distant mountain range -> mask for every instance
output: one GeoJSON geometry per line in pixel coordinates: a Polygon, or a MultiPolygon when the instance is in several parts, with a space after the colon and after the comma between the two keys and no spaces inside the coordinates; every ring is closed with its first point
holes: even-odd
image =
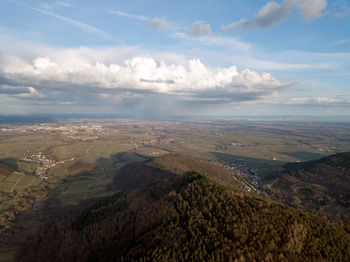
{"type": "MultiPolygon", "coordinates": [[[[116,176],[114,182],[117,193],[96,203],[78,214],[61,217],[41,230],[38,234],[27,241],[17,256],[17,261],[255,261],[324,261],[328,260],[343,261],[350,261],[350,236],[342,226],[332,224],[321,218],[297,210],[285,205],[263,199],[251,193],[245,192],[246,181],[238,176],[234,171],[227,168],[175,154],[169,154],[146,162],[126,166],[116,176]]],[[[345,159],[349,155],[336,155],[330,158],[303,164],[293,164],[286,166],[286,171],[274,179],[284,179],[288,171],[290,177],[295,177],[295,181],[307,181],[311,184],[323,178],[322,186],[327,194],[340,203],[347,203],[345,190],[347,182],[342,183],[341,178],[347,175],[349,164],[345,159]],[[314,178],[313,173],[331,168],[327,177],[320,176],[314,178]],[[292,170],[305,170],[307,177],[301,178],[303,173],[292,170]],[[338,177],[333,179],[334,171],[339,171],[338,177]],[[340,192],[331,195],[331,188],[340,192]]],[[[271,190],[275,189],[272,183],[271,190]]],[[[284,190],[288,191],[287,185],[284,190]]]]}

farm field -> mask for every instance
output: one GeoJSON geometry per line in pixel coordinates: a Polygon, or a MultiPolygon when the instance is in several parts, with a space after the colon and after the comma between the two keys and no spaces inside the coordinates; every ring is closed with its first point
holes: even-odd
{"type": "Polygon", "coordinates": [[[49,204],[54,209],[78,207],[83,202],[90,201],[114,194],[117,190],[112,187],[113,178],[124,165],[146,160],[151,157],[159,156],[172,152],[183,154],[202,160],[219,163],[235,167],[239,166],[245,170],[252,170],[261,181],[265,175],[280,169],[284,163],[317,159],[337,152],[350,151],[350,125],[342,124],[241,121],[175,121],[171,122],[116,119],[107,119],[101,120],[85,119],[83,120],[64,120],[49,124],[17,125],[4,125],[0,132],[0,236],[0,254],[9,254],[17,242],[8,242],[8,238],[15,239],[23,226],[28,228],[28,232],[34,232],[43,218],[44,209],[49,204]],[[46,170],[44,175],[38,175],[38,169],[44,165],[44,160],[56,164],[46,170]],[[26,161],[22,159],[39,156],[44,159],[37,162],[26,161]],[[22,217],[27,217],[25,224],[22,217]],[[27,218],[29,213],[34,214],[27,218]]]}

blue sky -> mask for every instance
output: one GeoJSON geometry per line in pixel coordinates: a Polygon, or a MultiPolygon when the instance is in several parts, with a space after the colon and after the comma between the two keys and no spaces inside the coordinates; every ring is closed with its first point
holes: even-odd
{"type": "Polygon", "coordinates": [[[69,0],[65,1],[3,0],[0,4],[0,111],[6,114],[39,113],[110,113],[147,114],[233,115],[350,115],[350,0],[329,1],[325,0],[241,1],[153,1],[69,0]]]}

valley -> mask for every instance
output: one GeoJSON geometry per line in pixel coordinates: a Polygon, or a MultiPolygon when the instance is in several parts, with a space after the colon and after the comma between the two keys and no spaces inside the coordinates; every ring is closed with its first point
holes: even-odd
{"type": "MultiPolygon", "coordinates": [[[[150,121],[123,119],[62,119],[58,121],[29,124],[1,124],[0,132],[0,255],[3,260],[11,261],[17,249],[29,235],[36,232],[51,219],[66,213],[76,213],[99,200],[113,195],[125,189],[116,187],[114,182],[117,174],[124,172],[129,165],[146,161],[155,157],[177,154],[182,156],[173,163],[186,163],[187,156],[198,160],[197,164],[191,160],[191,167],[197,166],[197,172],[209,176],[214,175],[215,180],[238,191],[259,196],[270,201],[284,201],[282,197],[266,186],[271,180],[270,174],[283,171],[283,164],[312,160],[339,152],[350,151],[350,125],[342,123],[327,123],[285,122],[229,120],[163,121],[150,121]]],[[[168,161],[166,167],[171,168],[172,161],[168,161]]],[[[169,172],[179,169],[176,164],[169,172]]],[[[335,221],[345,222],[340,218],[335,221]]],[[[192,169],[187,167],[186,172],[192,169]]],[[[142,181],[142,175],[138,180],[142,181]]]]}

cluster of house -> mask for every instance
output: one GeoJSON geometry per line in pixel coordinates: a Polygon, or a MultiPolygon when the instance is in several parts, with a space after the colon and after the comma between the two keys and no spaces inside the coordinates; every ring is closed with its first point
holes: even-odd
{"type": "Polygon", "coordinates": [[[25,157],[20,160],[24,161],[38,163],[43,164],[37,168],[35,174],[41,178],[46,179],[48,178],[47,175],[49,169],[56,166],[60,164],[63,164],[69,161],[73,161],[75,159],[73,158],[64,160],[56,161],[47,159],[40,151],[39,153],[31,155],[30,157],[25,157]]]}
{"type": "MultiPolygon", "coordinates": [[[[258,187],[259,181],[260,181],[260,177],[251,167],[247,166],[243,163],[237,163],[226,161],[222,161],[222,163],[221,164],[227,168],[234,169],[238,174],[243,175],[249,178],[250,181],[253,187],[258,187]]],[[[252,189],[256,190],[255,188],[252,189]]]]}

